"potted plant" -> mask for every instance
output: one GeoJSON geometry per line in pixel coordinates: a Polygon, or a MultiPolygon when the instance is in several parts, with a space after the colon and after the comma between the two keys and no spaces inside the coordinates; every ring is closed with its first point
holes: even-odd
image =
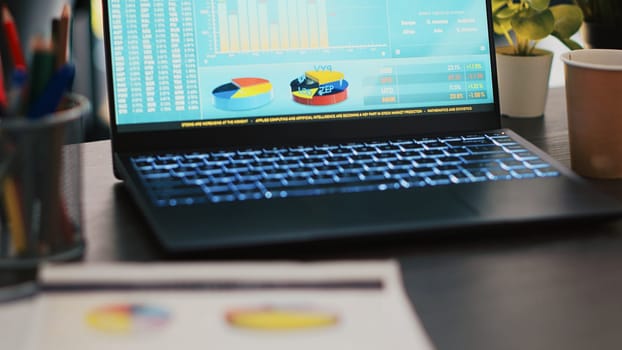
{"type": "Polygon", "coordinates": [[[577,0],[578,4],[584,12],[584,24],[582,28],[582,35],[587,47],[593,48],[614,49],[622,49],[622,1],[618,0],[577,0]]]}
{"type": "Polygon", "coordinates": [[[495,33],[504,36],[509,45],[497,48],[496,52],[501,110],[502,114],[515,117],[538,117],[543,115],[547,97],[549,77],[553,56],[552,52],[537,48],[538,41],[553,35],[570,49],[577,49],[582,47],[570,38],[580,29],[583,19],[583,14],[580,8],[574,4],[552,4],[550,0],[491,0],[495,33]]]}

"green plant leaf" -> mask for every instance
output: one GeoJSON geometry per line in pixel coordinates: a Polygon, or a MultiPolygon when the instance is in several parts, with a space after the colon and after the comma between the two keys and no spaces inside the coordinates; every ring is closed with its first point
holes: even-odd
{"type": "Polygon", "coordinates": [[[561,38],[568,38],[575,34],[581,27],[583,20],[583,13],[579,7],[575,5],[561,4],[560,5],[554,6],[550,9],[555,19],[554,30],[561,38]]]}
{"type": "Polygon", "coordinates": [[[501,8],[507,5],[507,0],[492,0],[491,4],[492,12],[494,13],[501,8]]]}
{"type": "Polygon", "coordinates": [[[504,19],[509,19],[515,15],[518,12],[517,9],[514,9],[507,7],[505,8],[504,8],[495,12],[494,16],[495,18],[504,19]]]}
{"type": "Polygon", "coordinates": [[[569,38],[565,37],[561,37],[558,33],[554,32],[553,31],[552,35],[559,39],[559,40],[571,50],[576,50],[584,48],[580,45],[580,44],[573,40],[569,38]]]}
{"type": "Polygon", "coordinates": [[[524,0],[529,4],[530,8],[531,8],[539,12],[545,10],[549,8],[550,0],[524,0]]]}
{"type": "Polygon", "coordinates": [[[518,13],[512,20],[511,23],[513,29],[517,35],[523,38],[531,40],[539,40],[543,39],[552,33],[554,29],[555,21],[553,14],[549,9],[539,12],[533,9],[528,9],[518,13]]]}
{"type": "Polygon", "coordinates": [[[511,18],[505,19],[494,18],[493,23],[494,32],[497,34],[505,34],[509,32],[512,28],[511,22],[511,18]]]}

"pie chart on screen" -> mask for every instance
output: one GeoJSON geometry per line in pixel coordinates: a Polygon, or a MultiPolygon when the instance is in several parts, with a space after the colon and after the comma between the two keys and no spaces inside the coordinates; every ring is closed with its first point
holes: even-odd
{"type": "Polygon", "coordinates": [[[300,104],[314,106],[323,106],[335,104],[345,101],[348,97],[348,90],[349,84],[344,78],[344,73],[333,71],[308,71],[299,78],[293,80],[290,84],[293,100],[300,104]]]}
{"type": "Polygon", "coordinates": [[[129,334],[142,333],[159,330],[166,326],[170,320],[170,312],[162,308],[150,305],[142,304],[114,304],[94,309],[86,314],[85,321],[89,328],[105,333],[116,334],[129,334]]]}
{"type": "Polygon", "coordinates": [[[236,78],[231,80],[231,82],[219,86],[212,91],[212,95],[214,106],[222,110],[233,111],[237,111],[255,109],[266,105],[272,101],[274,96],[272,83],[268,80],[260,78],[246,77],[248,78],[236,78]]]}

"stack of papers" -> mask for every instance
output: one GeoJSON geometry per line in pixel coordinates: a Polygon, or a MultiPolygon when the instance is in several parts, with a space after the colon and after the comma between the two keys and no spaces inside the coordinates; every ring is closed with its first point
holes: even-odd
{"type": "Polygon", "coordinates": [[[298,349],[302,350],[335,349],[377,350],[382,349],[403,350],[433,349],[404,292],[397,264],[393,262],[309,263],[308,264],[258,263],[241,264],[87,265],[48,267],[42,271],[42,292],[35,302],[30,340],[25,349],[157,350],[162,349],[298,349]]]}

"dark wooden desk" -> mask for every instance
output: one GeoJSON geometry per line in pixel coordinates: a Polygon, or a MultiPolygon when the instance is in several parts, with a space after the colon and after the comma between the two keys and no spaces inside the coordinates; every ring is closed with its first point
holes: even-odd
{"type": "MultiPolygon", "coordinates": [[[[614,222],[541,226],[509,227],[494,231],[488,230],[462,232],[449,239],[392,239],[380,244],[353,243],[327,247],[308,246],[286,252],[253,252],[228,256],[204,256],[199,259],[333,259],[398,258],[401,264],[408,293],[424,325],[438,349],[531,349],[622,349],[622,220],[614,222]]],[[[122,186],[112,176],[109,141],[85,144],[85,194],[84,213],[88,246],[85,258],[86,262],[107,261],[150,261],[163,259],[142,219],[122,186]]],[[[515,130],[568,166],[569,158],[563,89],[551,89],[545,118],[531,120],[503,119],[504,126],[515,130]]],[[[597,181],[596,187],[622,198],[622,181],[597,181]]]]}

